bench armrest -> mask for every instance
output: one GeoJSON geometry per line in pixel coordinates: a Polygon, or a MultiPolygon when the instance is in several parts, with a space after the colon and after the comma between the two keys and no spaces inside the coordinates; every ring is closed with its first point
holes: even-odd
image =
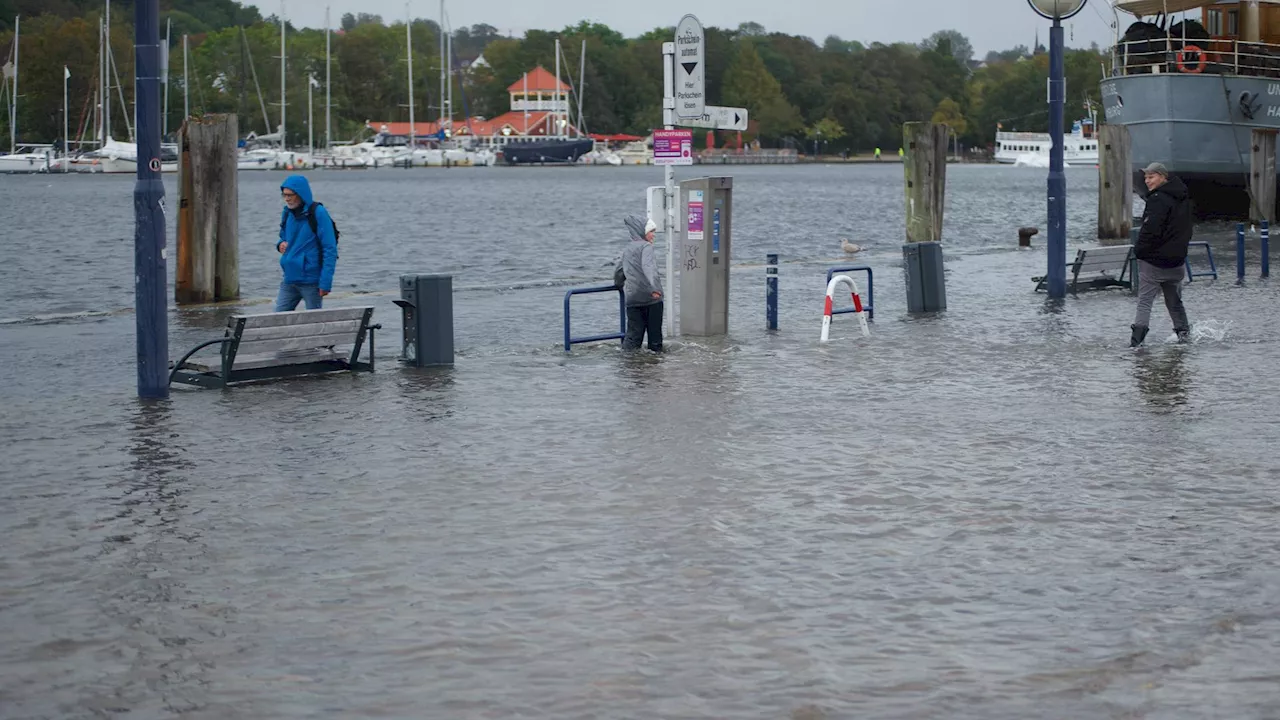
{"type": "Polygon", "coordinates": [[[176,374],[190,357],[203,348],[216,344],[220,344],[232,341],[235,338],[224,337],[202,343],[185,354],[182,358],[172,365],[172,369],[168,379],[169,384],[171,384],[176,374]]]}

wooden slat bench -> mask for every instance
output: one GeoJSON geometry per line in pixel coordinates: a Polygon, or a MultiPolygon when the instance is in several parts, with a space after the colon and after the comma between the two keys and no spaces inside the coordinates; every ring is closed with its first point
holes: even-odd
{"type": "MultiPolygon", "coordinates": [[[[1103,289],[1113,287],[1129,288],[1132,286],[1131,265],[1133,245],[1118,245],[1083,249],[1078,250],[1076,258],[1067,268],[1068,291],[1075,293],[1081,289],[1088,290],[1103,289]]],[[[1047,276],[1031,278],[1037,283],[1034,291],[1038,292],[1047,288],[1047,276]]]]}
{"type": "Polygon", "coordinates": [[[224,387],[230,384],[337,371],[374,371],[374,333],[381,325],[370,325],[374,307],[343,308],[230,316],[224,337],[202,343],[171,365],[170,381],[206,387],[224,387]],[[213,345],[221,346],[219,356],[203,362],[190,359],[197,351],[213,345]],[[359,360],[367,336],[369,348],[366,363],[359,360]]]}

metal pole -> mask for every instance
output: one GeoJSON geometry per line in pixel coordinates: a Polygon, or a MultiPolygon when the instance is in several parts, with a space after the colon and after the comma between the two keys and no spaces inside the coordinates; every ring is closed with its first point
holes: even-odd
{"type": "Polygon", "coordinates": [[[766,308],[767,330],[778,330],[778,254],[767,254],[766,279],[766,308]]]}
{"type": "Polygon", "coordinates": [[[313,114],[313,87],[315,83],[313,76],[309,75],[308,80],[308,119],[307,123],[308,129],[308,159],[314,154],[313,114]]]}
{"type": "Polygon", "coordinates": [[[135,225],[135,304],[138,395],[144,398],[164,398],[168,396],[168,364],[165,239],[164,186],[160,176],[160,139],[159,66],[160,44],[158,24],[160,0],[135,0],[135,80],[137,107],[137,177],[134,193],[135,225]]]}
{"type": "Polygon", "coordinates": [[[326,85],[325,100],[326,104],[325,113],[325,144],[326,154],[331,152],[331,63],[331,37],[330,12],[329,7],[326,6],[325,20],[326,32],[326,85]]]}
{"type": "Polygon", "coordinates": [[[1243,223],[1237,223],[1236,246],[1237,281],[1243,281],[1245,274],[1245,227],[1243,223]]]}
{"type": "Polygon", "coordinates": [[[63,134],[64,140],[64,159],[63,168],[64,172],[70,172],[70,163],[71,157],[70,153],[69,130],[69,109],[68,82],[70,77],[69,68],[64,65],[64,130],[63,134]]]}
{"type": "Polygon", "coordinates": [[[1049,130],[1052,144],[1048,180],[1048,210],[1047,267],[1048,297],[1053,298],[1064,298],[1066,293],[1066,184],[1063,153],[1063,118],[1065,95],[1063,32],[1060,20],[1055,18],[1050,31],[1049,130]]]}
{"type": "MultiPolygon", "coordinates": [[[[666,216],[665,229],[666,253],[666,293],[663,298],[664,304],[664,335],[669,338],[675,336],[675,324],[674,320],[677,310],[673,292],[675,284],[674,272],[675,262],[675,204],[676,200],[674,170],[674,166],[668,165],[664,167],[664,208],[666,216]]],[[[665,130],[673,130],[675,121],[674,71],[675,42],[663,42],[663,121],[665,130]]]]}
{"type": "Polygon", "coordinates": [[[1269,277],[1269,221],[1262,221],[1261,226],[1261,277],[1265,278],[1269,277]]]}

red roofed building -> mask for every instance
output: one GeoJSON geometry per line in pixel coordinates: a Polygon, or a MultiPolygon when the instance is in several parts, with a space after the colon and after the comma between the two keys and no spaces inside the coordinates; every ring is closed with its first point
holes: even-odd
{"type": "MultiPolygon", "coordinates": [[[[443,126],[448,136],[456,138],[473,137],[477,146],[498,146],[527,139],[579,135],[578,130],[568,123],[570,104],[568,100],[569,86],[539,65],[508,87],[511,111],[491,119],[476,117],[439,122],[416,122],[412,132],[416,137],[424,137],[437,134],[443,126]]],[[[406,122],[369,122],[365,125],[372,131],[404,136],[410,135],[410,124],[406,122]]]]}

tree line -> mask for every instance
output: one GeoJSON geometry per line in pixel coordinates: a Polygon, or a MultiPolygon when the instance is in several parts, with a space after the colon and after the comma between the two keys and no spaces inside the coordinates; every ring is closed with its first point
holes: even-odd
{"type": "MultiPolygon", "coordinates": [[[[749,108],[752,126],[745,139],[776,146],[821,142],[825,152],[895,149],[901,144],[901,124],[915,119],[948,123],[965,146],[988,146],[1000,124],[1007,130],[1046,131],[1045,91],[1049,60],[1041,48],[992,52],[978,63],[967,39],[956,31],[940,31],[918,43],[866,44],[829,36],[820,44],[806,37],[769,32],[754,22],[734,28],[706,27],[706,82],[709,103],[749,108]]],[[[582,96],[584,123],[589,132],[647,134],[661,123],[661,44],[671,39],[674,28],[659,28],[631,39],[604,25],[584,22],[558,31],[531,30],[521,38],[503,37],[489,24],[452,31],[452,93],[455,118],[500,115],[509,109],[508,87],[534,66],[555,67],[555,39],[562,41],[562,78],[579,85],[579,53],[585,43],[582,96]]],[[[184,98],[182,34],[188,35],[187,96],[192,112],[235,112],[243,134],[275,132],[280,116],[279,26],[276,18],[230,0],[163,0],[161,27],[171,20],[168,128],[180,126],[184,98]]],[[[72,133],[87,125],[97,86],[100,0],[0,0],[0,53],[12,45],[12,11],[31,12],[22,19],[18,129],[23,141],[55,141],[62,133],[62,66],[68,66],[72,133]]],[[[406,26],[369,14],[345,14],[335,22],[330,67],[334,142],[359,137],[367,122],[408,120],[406,26]]],[[[306,144],[308,86],[312,85],[315,140],[324,143],[325,31],[287,26],[287,131],[291,146],[306,144]]],[[[414,19],[409,27],[413,47],[415,119],[421,122],[440,116],[440,27],[434,20],[414,19]]],[[[131,108],[133,65],[132,8],[129,0],[115,0],[112,13],[111,48],[121,89],[113,89],[113,129],[126,127],[120,93],[131,108]]],[[[1104,57],[1096,47],[1066,52],[1068,122],[1085,115],[1086,99],[1096,104],[1104,57]]]]}

